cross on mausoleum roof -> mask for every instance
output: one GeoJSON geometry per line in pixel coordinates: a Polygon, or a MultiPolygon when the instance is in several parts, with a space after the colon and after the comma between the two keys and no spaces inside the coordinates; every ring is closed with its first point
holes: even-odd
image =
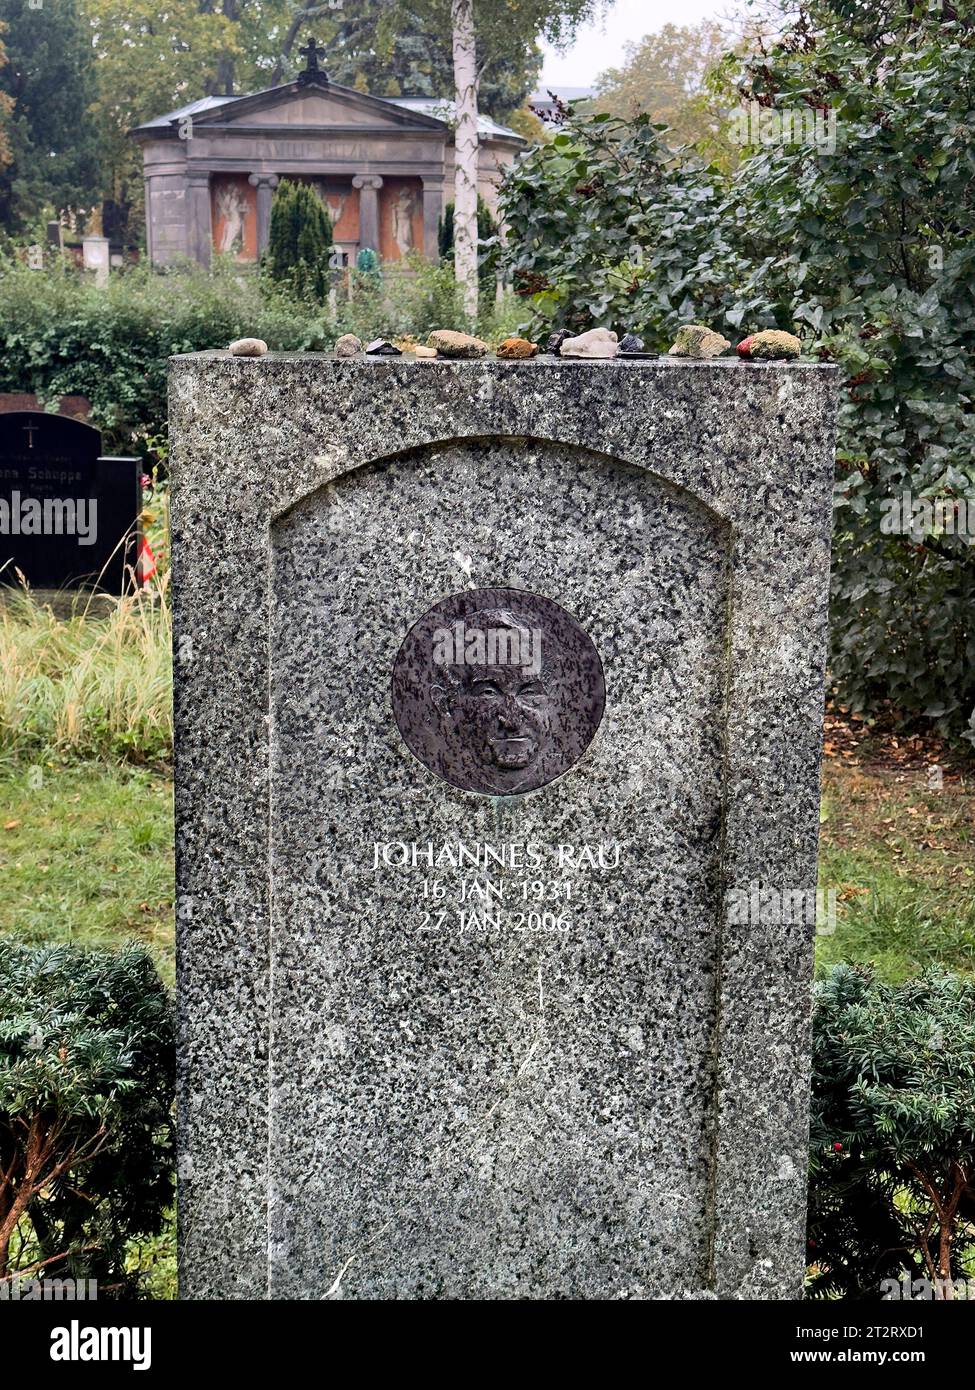
{"type": "Polygon", "coordinates": [[[316,39],[312,36],[306,45],[302,46],[299,50],[300,55],[306,58],[306,67],[298,76],[298,83],[305,83],[312,81],[328,82],[327,74],[324,69],[319,67],[319,58],[325,55],[325,47],[319,46],[316,39]]]}

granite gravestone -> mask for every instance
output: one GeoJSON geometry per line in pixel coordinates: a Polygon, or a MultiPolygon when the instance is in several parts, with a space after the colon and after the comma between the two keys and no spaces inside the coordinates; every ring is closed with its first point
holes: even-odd
{"type": "Polygon", "coordinates": [[[0,412],[0,582],[19,584],[18,570],[33,589],[60,589],[94,585],[119,594],[129,585],[137,554],[142,496],[140,459],[102,457],[100,431],[71,417],[36,411],[0,412]]]}
{"type": "Polygon", "coordinates": [[[815,881],[831,494],[834,368],[679,361],[472,363],[272,355],[251,361],[203,354],[173,359],[171,381],[176,672],[182,1289],[183,1297],[458,1299],[773,1298],[799,1295],[803,1269],[813,913],[774,910],[786,898],[808,904],[815,881]],[[213,485],[232,466],[234,490],[213,485]]]}

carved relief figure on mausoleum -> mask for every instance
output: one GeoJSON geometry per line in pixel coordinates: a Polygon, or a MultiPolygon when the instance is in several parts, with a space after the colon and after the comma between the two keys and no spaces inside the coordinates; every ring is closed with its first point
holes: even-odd
{"type": "Polygon", "coordinates": [[[380,251],[383,260],[392,261],[406,258],[412,251],[420,251],[428,255],[436,255],[436,246],[429,247],[425,244],[422,205],[422,184],[420,180],[386,179],[381,195],[380,251]]]}
{"type": "Polygon", "coordinates": [[[230,175],[214,175],[210,185],[214,250],[222,254],[227,254],[242,262],[254,262],[257,258],[256,191],[248,182],[246,176],[230,175]]]}

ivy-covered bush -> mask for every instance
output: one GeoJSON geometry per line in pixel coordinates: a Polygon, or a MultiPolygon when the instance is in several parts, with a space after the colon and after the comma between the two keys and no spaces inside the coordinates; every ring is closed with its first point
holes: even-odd
{"type": "Polygon", "coordinates": [[[766,71],[759,63],[742,73],[742,94],[778,106],[821,100],[836,114],[836,154],[767,148],[742,164],[735,186],[753,219],[767,199],[766,231],[752,251],[774,257],[775,301],[813,331],[821,353],[839,362],[843,372],[832,611],[833,673],[845,700],[858,709],[876,709],[884,700],[975,740],[975,538],[944,534],[938,518],[889,535],[883,528],[892,497],[975,502],[975,155],[975,26],[950,7],[837,2],[815,7],[808,25],[794,29],[766,71]]]}
{"type": "Polygon", "coordinates": [[[767,311],[767,298],[753,291],[749,302],[747,284],[751,269],[734,250],[733,228],[725,223],[727,193],[719,176],[693,157],[677,162],[665,139],[665,130],[645,114],[632,120],[601,114],[571,113],[552,142],[534,147],[511,167],[500,192],[509,232],[505,256],[517,293],[526,305],[526,326],[535,337],[560,327],[581,331],[594,324],[638,331],[648,339],[648,347],[665,351],[680,323],[694,320],[717,322],[739,297],[759,314],[767,311]]]}
{"type": "Polygon", "coordinates": [[[883,983],[866,970],[840,964],[816,988],[813,1039],[813,1087],[808,1235],[811,1296],[880,1300],[885,1280],[927,1279],[936,1298],[952,1297],[945,1281],[975,1277],[975,1053],[975,980],[937,971],[897,986],[883,983]]]}
{"type": "Polygon", "coordinates": [[[133,1238],[158,1235],[173,1195],[174,1139],[171,1114],[174,1092],[174,1049],[172,1015],[167,994],[146,951],[133,947],[114,953],[63,946],[35,947],[0,939],[0,1280],[39,1278],[97,1279],[100,1296],[137,1293],[137,1280],[127,1267],[127,1247],[133,1238]]]}
{"type": "Polygon", "coordinates": [[[104,430],[106,452],[151,454],[151,436],[165,436],[167,359],[172,354],[224,347],[237,336],[260,336],[275,350],[323,350],[334,341],[333,329],[320,312],[263,288],[256,277],[229,263],[218,262],[211,274],[189,265],[164,275],[141,266],[112,276],[107,288],[99,290],[70,270],[33,271],[10,259],[0,262],[0,391],[37,393],[44,401],[55,402],[61,395],[79,393],[92,401],[92,422],[104,430]]]}
{"type": "Polygon", "coordinates": [[[550,326],[631,328],[664,350],[679,322],[699,319],[735,337],[763,327],[799,328],[809,353],[839,363],[842,372],[832,612],[832,673],[840,699],[856,711],[895,710],[933,722],[940,732],[975,737],[975,542],[943,524],[965,504],[975,518],[975,107],[975,23],[957,7],[812,0],[754,61],[731,55],[722,70],[729,106],[802,119],[819,113],[821,134],[835,128],[835,140],[803,138],[751,146],[732,171],[710,167],[688,150],[676,156],[652,121],[573,115],[551,145],[534,149],[515,164],[502,191],[511,265],[533,333],[550,326]],[[890,529],[891,503],[905,494],[943,502],[900,530],[890,529]]]}

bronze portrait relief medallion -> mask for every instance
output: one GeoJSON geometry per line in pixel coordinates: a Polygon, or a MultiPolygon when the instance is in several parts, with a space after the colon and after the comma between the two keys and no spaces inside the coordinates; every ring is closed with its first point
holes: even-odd
{"type": "Polygon", "coordinates": [[[461,592],[443,599],[425,612],[408,632],[395,659],[392,676],[392,709],[402,739],[421,763],[456,788],[495,796],[527,793],[555,780],[579,761],[593,739],[605,709],[605,681],[599,653],[580,623],[552,599],[526,591],[502,587],[461,592]]]}

